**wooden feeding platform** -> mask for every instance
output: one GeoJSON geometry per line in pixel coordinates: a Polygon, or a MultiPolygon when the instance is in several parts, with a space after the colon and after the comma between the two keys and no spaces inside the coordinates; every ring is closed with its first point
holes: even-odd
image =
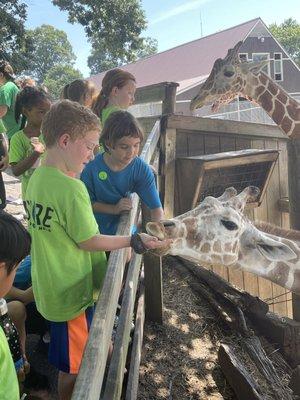
{"type": "Polygon", "coordinates": [[[246,207],[258,207],[261,203],[274,166],[278,158],[279,150],[270,150],[248,149],[246,150],[234,151],[205,155],[186,157],[181,157],[176,159],[176,173],[178,181],[178,186],[181,189],[178,213],[182,213],[196,206],[207,196],[219,197],[223,194],[226,188],[233,186],[239,193],[248,186],[257,186],[260,190],[260,196],[254,201],[249,201],[246,207]]]}

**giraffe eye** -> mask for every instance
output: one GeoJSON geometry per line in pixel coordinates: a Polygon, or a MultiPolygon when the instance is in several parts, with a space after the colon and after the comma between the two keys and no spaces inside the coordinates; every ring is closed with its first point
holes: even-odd
{"type": "Polygon", "coordinates": [[[239,229],[238,228],[237,224],[233,222],[228,220],[223,220],[222,218],[221,223],[226,229],[231,231],[235,230],[239,229]]]}
{"type": "Polygon", "coordinates": [[[234,71],[230,70],[225,70],[224,72],[224,76],[227,77],[232,77],[234,75],[234,71]]]}

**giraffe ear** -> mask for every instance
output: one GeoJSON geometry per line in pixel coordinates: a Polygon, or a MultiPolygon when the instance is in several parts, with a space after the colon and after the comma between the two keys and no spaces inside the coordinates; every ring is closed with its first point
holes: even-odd
{"type": "Polygon", "coordinates": [[[263,235],[256,244],[258,251],[266,258],[271,261],[287,261],[296,258],[297,256],[293,250],[288,246],[280,242],[263,235]]]}
{"type": "Polygon", "coordinates": [[[166,231],[163,223],[159,222],[148,222],[146,225],[146,229],[147,233],[156,237],[161,240],[164,240],[166,236],[166,231]]]}

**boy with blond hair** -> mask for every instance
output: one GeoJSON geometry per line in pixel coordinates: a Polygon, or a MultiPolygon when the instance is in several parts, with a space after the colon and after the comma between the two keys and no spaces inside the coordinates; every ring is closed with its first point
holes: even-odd
{"type": "Polygon", "coordinates": [[[75,102],[64,100],[53,105],[43,120],[42,131],[46,148],[46,155],[43,165],[34,172],[27,188],[24,205],[27,212],[32,240],[32,281],[34,294],[38,310],[51,324],[51,339],[49,353],[49,361],[59,369],[58,388],[60,399],[70,399],[79,369],[93,314],[93,287],[92,276],[93,262],[99,269],[99,274],[104,276],[106,265],[105,252],[132,246],[139,253],[166,245],[165,241],[161,242],[155,238],[145,234],[129,236],[111,236],[99,234],[97,222],[94,217],[88,193],[83,183],[79,180],[71,177],[80,174],[83,168],[93,157],[94,148],[98,145],[100,128],[97,116],[88,109],[75,102]],[[92,258],[90,252],[96,252],[92,258]]]}

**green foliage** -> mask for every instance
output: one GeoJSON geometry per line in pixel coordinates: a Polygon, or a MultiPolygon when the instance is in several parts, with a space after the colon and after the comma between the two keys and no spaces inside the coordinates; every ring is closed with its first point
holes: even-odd
{"type": "Polygon", "coordinates": [[[24,22],[27,16],[27,5],[19,0],[7,1],[1,0],[0,5],[0,19],[1,23],[0,28],[0,58],[3,58],[9,61],[16,73],[18,73],[28,67],[28,62],[32,48],[32,41],[25,33],[24,22]]]}
{"type": "Polygon", "coordinates": [[[149,38],[141,38],[140,34],[145,29],[147,24],[144,12],[141,7],[140,0],[87,0],[83,1],[73,0],[52,0],[54,4],[59,6],[61,10],[68,11],[69,15],[69,20],[72,24],[76,22],[83,25],[93,48],[91,56],[89,58],[88,63],[92,73],[96,73],[127,63],[136,61],[141,55],[144,56],[157,52],[157,45],[156,41],[149,38]]]}
{"type": "Polygon", "coordinates": [[[141,38],[141,43],[138,50],[130,54],[130,57],[124,56],[123,50],[120,51],[116,49],[113,53],[107,47],[105,42],[98,40],[93,43],[91,55],[88,58],[88,65],[90,69],[92,74],[96,74],[102,71],[105,71],[128,63],[133,62],[140,58],[144,58],[148,56],[157,52],[157,40],[150,38],[141,38]]]}
{"type": "Polygon", "coordinates": [[[43,25],[32,30],[27,31],[28,35],[34,42],[34,48],[32,52],[30,65],[27,72],[36,78],[40,82],[42,82],[53,67],[63,65],[73,65],[76,58],[73,52],[72,47],[68,40],[67,36],[65,32],[57,29],[50,25],[43,25]]]}
{"type": "Polygon", "coordinates": [[[295,60],[295,61],[300,67],[300,25],[297,21],[292,18],[288,18],[290,19],[285,20],[282,24],[278,25],[274,23],[269,26],[271,32],[287,51],[291,57],[295,60]]]}
{"type": "Polygon", "coordinates": [[[83,78],[81,72],[71,66],[65,65],[56,65],[51,68],[46,75],[43,83],[48,89],[51,95],[55,99],[59,99],[62,90],[64,86],[74,80],[83,78]]]}

